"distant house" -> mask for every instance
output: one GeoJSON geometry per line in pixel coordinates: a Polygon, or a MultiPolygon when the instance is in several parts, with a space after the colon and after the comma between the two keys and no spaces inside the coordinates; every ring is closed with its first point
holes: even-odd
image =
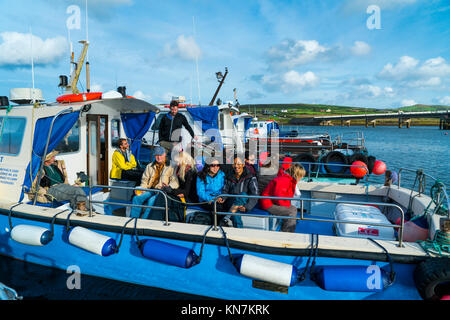
{"type": "Polygon", "coordinates": [[[282,109],[281,111],[282,113],[286,113],[289,111],[286,109],[282,109]]]}
{"type": "Polygon", "coordinates": [[[331,109],[327,109],[326,111],[327,113],[331,112],[331,109]]]}

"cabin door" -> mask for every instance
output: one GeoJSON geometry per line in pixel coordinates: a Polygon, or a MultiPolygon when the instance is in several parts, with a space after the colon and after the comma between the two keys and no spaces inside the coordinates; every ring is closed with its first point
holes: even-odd
{"type": "Polygon", "coordinates": [[[90,177],[92,185],[108,185],[108,178],[109,174],[108,169],[108,147],[109,143],[108,138],[108,115],[95,115],[89,114],[87,117],[88,126],[87,124],[87,160],[88,176],[90,177]]]}

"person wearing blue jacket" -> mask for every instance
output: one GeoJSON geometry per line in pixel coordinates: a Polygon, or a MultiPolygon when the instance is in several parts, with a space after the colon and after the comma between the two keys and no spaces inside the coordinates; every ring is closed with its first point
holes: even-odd
{"type": "MultiPolygon", "coordinates": [[[[213,159],[206,163],[201,172],[198,173],[197,182],[197,193],[199,200],[199,202],[203,202],[202,207],[203,208],[213,213],[214,207],[213,201],[215,197],[221,194],[225,183],[225,174],[220,168],[219,160],[213,159]]],[[[224,211],[224,201],[221,199],[217,201],[216,208],[218,212],[224,211]]],[[[224,216],[218,216],[221,218],[224,216]]]]}

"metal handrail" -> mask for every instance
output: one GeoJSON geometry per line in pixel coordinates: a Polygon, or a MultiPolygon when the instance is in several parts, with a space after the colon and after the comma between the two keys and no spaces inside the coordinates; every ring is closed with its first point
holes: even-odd
{"type": "Polygon", "coordinates": [[[214,222],[213,229],[218,231],[217,224],[217,214],[223,215],[246,216],[251,216],[264,218],[291,219],[309,221],[326,222],[337,223],[365,225],[399,228],[399,242],[398,247],[403,247],[403,237],[404,219],[405,215],[403,209],[398,205],[392,203],[370,202],[352,201],[340,200],[318,199],[296,197],[281,197],[265,196],[243,195],[220,194],[214,198],[214,222]],[[393,207],[397,208],[401,214],[401,219],[400,226],[391,224],[384,224],[353,221],[348,221],[324,219],[305,218],[303,215],[304,201],[315,202],[342,203],[364,205],[373,205],[393,207]],[[272,215],[256,215],[242,214],[227,212],[217,212],[217,200],[220,198],[225,198],[228,197],[236,198],[240,197],[245,198],[268,199],[281,200],[301,201],[301,209],[300,207],[301,214],[300,218],[296,217],[291,217],[272,215]]]}
{"type": "MultiPolygon", "coordinates": [[[[450,200],[449,196],[447,192],[446,186],[442,183],[443,187],[443,193],[447,203],[448,213],[447,211],[447,215],[450,219],[450,200]]],[[[415,170],[407,168],[400,168],[398,172],[398,177],[397,186],[398,190],[401,186],[401,174],[403,170],[411,172],[415,172],[417,175],[417,170],[415,170]]],[[[434,180],[435,182],[439,180],[438,179],[422,171],[422,174],[434,180]]],[[[419,190],[419,194],[420,196],[420,192],[419,190]]]]}
{"type": "Polygon", "coordinates": [[[101,185],[97,185],[91,186],[90,184],[89,189],[89,208],[90,216],[92,216],[92,203],[103,203],[115,205],[119,205],[132,207],[136,207],[156,209],[165,209],[165,221],[164,225],[169,225],[168,212],[168,205],[167,194],[163,191],[159,189],[151,189],[136,187],[109,186],[101,185]],[[141,205],[137,205],[125,203],[105,201],[92,201],[92,188],[103,188],[118,189],[131,190],[148,191],[157,192],[163,194],[165,202],[165,207],[160,207],[141,205]]]}

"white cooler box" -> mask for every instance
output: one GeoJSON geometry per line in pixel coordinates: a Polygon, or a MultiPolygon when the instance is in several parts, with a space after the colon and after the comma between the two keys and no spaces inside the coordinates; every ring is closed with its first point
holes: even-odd
{"type": "MultiPolygon", "coordinates": [[[[334,214],[335,216],[335,220],[382,224],[391,224],[378,208],[367,205],[345,204],[341,203],[336,206],[334,214]]],[[[363,224],[336,223],[336,232],[338,236],[352,237],[369,238],[388,240],[395,240],[394,227],[386,227],[374,226],[363,224]]]]}

